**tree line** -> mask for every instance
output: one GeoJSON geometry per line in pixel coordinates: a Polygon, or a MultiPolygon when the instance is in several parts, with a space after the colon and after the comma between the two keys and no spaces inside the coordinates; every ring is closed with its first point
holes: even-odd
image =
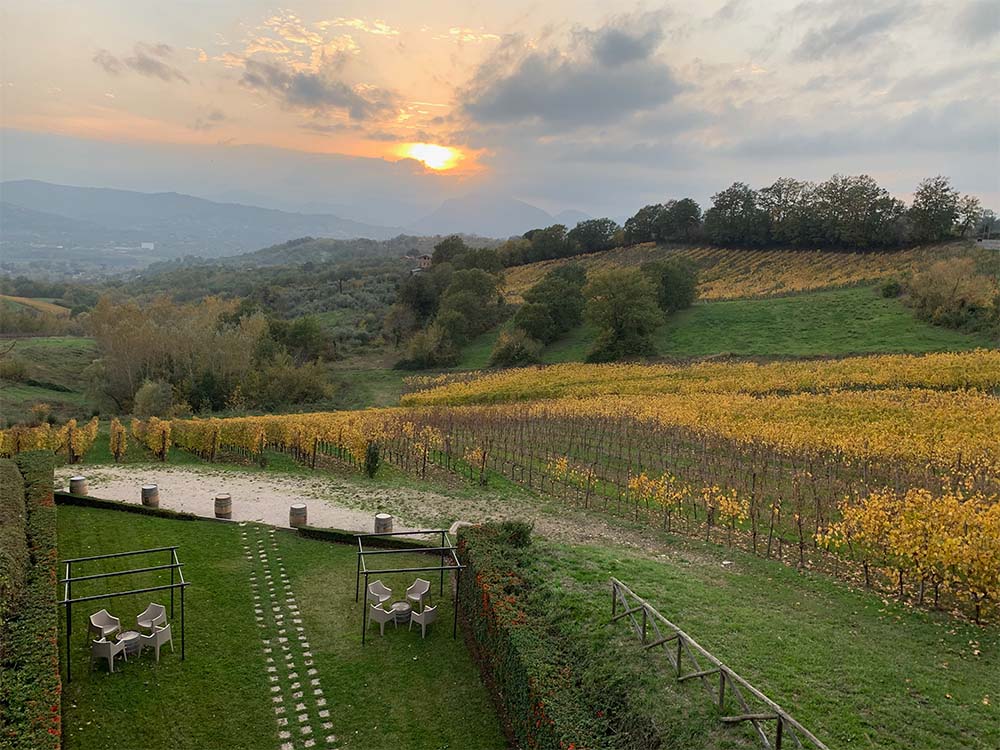
{"type": "Polygon", "coordinates": [[[995,212],[983,209],[978,198],[955,191],[947,177],[938,176],[925,179],[917,186],[910,206],[895,197],[868,175],[850,176],[836,175],[820,183],[781,177],[771,185],[757,189],[739,181],[712,196],[712,205],[703,211],[698,202],[689,197],[643,206],[621,226],[609,218],[583,220],[572,229],[560,224],[531,230],[502,244],[497,250],[501,264],[506,267],[600,251],[646,242],[700,242],[729,247],[783,247],[808,249],[889,250],[906,246],[988,235],[1000,229],[995,212]]]}

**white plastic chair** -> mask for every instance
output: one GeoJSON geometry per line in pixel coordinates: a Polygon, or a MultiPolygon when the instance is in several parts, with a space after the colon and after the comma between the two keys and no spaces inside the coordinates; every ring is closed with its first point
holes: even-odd
{"type": "Polygon", "coordinates": [[[160,648],[164,643],[170,643],[171,653],[173,650],[171,626],[167,624],[160,627],[155,627],[150,635],[143,634],[140,636],[143,647],[154,647],[156,660],[159,661],[160,648]]]}
{"type": "Polygon", "coordinates": [[[89,632],[93,633],[99,639],[104,639],[120,631],[121,627],[120,620],[108,613],[106,609],[102,609],[96,613],[91,615],[89,619],[89,632]]]}
{"type": "Polygon", "coordinates": [[[166,611],[164,606],[156,603],[150,603],[145,610],[136,617],[137,626],[150,631],[154,631],[157,626],[163,626],[166,622],[166,611]]]}
{"type": "Polygon", "coordinates": [[[379,579],[367,586],[367,596],[368,600],[380,605],[384,603],[390,599],[392,594],[392,590],[385,586],[379,579]]]}
{"type": "Polygon", "coordinates": [[[91,652],[91,667],[93,667],[94,662],[101,659],[107,660],[109,672],[113,674],[114,670],[113,662],[116,656],[121,655],[127,662],[127,655],[125,651],[126,642],[120,641],[110,641],[102,638],[92,641],[91,652]]]}
{"type": "Polygon", "coordinates": [[[413,584],[406,589],[406,599],[411,600],[420,605],[421,611],[425,605],[423,603],[425,598],[430,598],[430,582],[423,579],[417,578],[413,584]]]}
{"type": "Polygon", "coordinates": [[[408,629],[412,629],[412,624],[415,622],[421,626],[422,639],[426,633],[426,627],[436,620],[437,610],[436,606],[426,607],[422,612],[412,612],[410,616],[410,623],[408,629]]]}
{"type": "Polygon", "coordinates": [[[395,612],[391,610],[386,610],[376,604],[371,604],[371,620],[379,624],[380,628],[380,634],[384,637],[384,627],[387,622],[392,622],[396,627],[395,612]]]}

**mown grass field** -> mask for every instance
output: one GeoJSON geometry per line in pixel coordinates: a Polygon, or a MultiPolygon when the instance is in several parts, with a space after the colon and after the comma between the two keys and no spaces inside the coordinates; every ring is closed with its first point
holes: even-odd
{"type": "MultiPolygon", "coordinates": [[[[109,675],[103,666],[90,671],[85,622],[89,613],[105,606],[127,626],[151,599],[149,593],[78,606],[74,612],[73,681],[63,687],[65,748],[231,748],[273,750],[280,744],[266,668],[254,616],[249,564],[243,556],[237,524],[163,519],[118,512],[63,506],[58,511],[60,558],[177,544],[190,587],[187,592],[187,661],[180,661],[179,610],[173,619],[176,653],[162,652],[159,665],[148,652],[109,675]]],[[[384,640],[372,626],[367,647],[360,644],[361,605],[353,603],[356,548],[300,538],[290,532],[278,532],[278,545],[294,590],[331,715],[340,748],[398,747],[432,750],[464,747],[490,749],[505,746],[485,690],[461,639],[451,640],[451,606],[447,596],[439,602],[441,619],[422,641],[419,632],[388,627],[384,640]]],[[[77,584],[74,595],[99,594],[98,587],[114,585],[117,579],[77,584]]],[[[128,585],[157,585],[157,572],[130,577],[128,585]]],[[[385,576],[385,583],[399,592],[414,576],[385,576]]],[[[412,563],[424,561],[423,556],[392,555],[412,563]]],[[[108,569],[95,562],[85,572],[108,569]]]]}
{"type": "Polygon", "coordinates": [[[8,357],[19,359],[26,364],[24,380],[20,382],[0,381],[0,416],[12,423],[27,420],[33,405],[40,402],[49,404],[59,421],[73,417],[88,417],[91,411],[88,398],[84,394],[86,386],[85,370],[97,356],[96,344],[92,338],[72,336],[50,337],[35,337],[18,339],[8,357]]]}
{"type": "Polygon", "coordinates": [[[667,553],[653,557],[628,550],[536,542],[539,568],[553,584],[549,604],[560,627],[585,644],[611,675],[628,678],[636,686],[629,694],[657,719],[667,747],[713,750],[756,746],[747,728],[724,728],[717,720],[717,711],[697,680],[678,685],[666,657],[643,652],[635,635],[624,622],[610,623],[610,575],[619,578],[686,633],[786,709],[830,747],[943,750],[987,750],[1000,746],[1000,709],[997,702],[1000,668],[1000,635],[995,628],[983,628],[949,618],[947,614],[917,611],[862,592],[849,590],[831,580],[722,548],[677,539],[667,553]]]}
{"type": "MultiPolygon", "coordinates": [[[[851,287],[808,292],[781,297],[701,302],[670,317],[654,336],[658,356],[676,358],[728,355],[762,357],[833,356],[868,353],[922,353],[938,351],[962,351],[997,345],[986,336],[968,334],[928,324],[917,319],[899,298],[882,298],[874,287],[851,287]]],[[[596,338],[596,329],[584,323],[545,348],[540,358],[547,364],[584,361],[596,338]]],[[[496,329],[477,337],[464,349],[457,369],[480,369],[488,367],[490,353],[501,329],[496,329]]]]}

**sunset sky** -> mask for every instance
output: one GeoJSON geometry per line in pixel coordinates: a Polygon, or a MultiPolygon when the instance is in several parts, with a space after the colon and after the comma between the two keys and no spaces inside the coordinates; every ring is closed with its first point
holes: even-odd
{"type": "Polygon", "coordinates": [[[903,197],[925,176],[942,173],[999,209],[998,156],[1000,21],[995,0],[963,2],[855,2],[844,0],[636,4],[559,0],[544,2],[300,2],[284,7],[250,1],[72,2],[2,0],[3,179],[30,177],[75,183],[240,198],[286,207],[356,204],[379,196],[390,206],[425,208],[449,196],[481,191],[519,198],[553,211],[571,207],[602,216],[628,214],[644,203],[690,194],[702,201],[737,178],[761,186],[784,174],[819,180],[835,172],[871,174],[903,197]]]}

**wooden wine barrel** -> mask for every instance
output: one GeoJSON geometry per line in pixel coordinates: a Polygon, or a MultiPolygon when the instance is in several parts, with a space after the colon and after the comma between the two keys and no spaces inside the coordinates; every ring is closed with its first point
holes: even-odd
{"type": "Polygon", "coordinates": [[[82,476],[75,476],[70,478],[69,485],[70,494],[88,496],[88,486],[87,479],[82,476]]]}
{"type": "Polygon", "coordinates": [[[306,525],[307,523],[307,504],[299,503],[290,505],[289,518],[289,525],[294,528],[306,525]]]}
{"type": "Polygon", "coordinates": [[[393,529],[393,518],[390,514],[384,513],[375,514],[374,523],[374,529],[375,533],[391,533],[393,529]]]}
{"type": "Polygon", "coordinates": [[[223,493],[215,496],[214,502],[215,518],[231,519],[232,515],[232,507],[231,494],[223,493]]]}
{"type": "Polygon", "coordinates": [[[141,499],[142,505],[147,507],[158,508],[159,506],[158,486],[155,484],[147,484],[141,486],[141,499]]]}

